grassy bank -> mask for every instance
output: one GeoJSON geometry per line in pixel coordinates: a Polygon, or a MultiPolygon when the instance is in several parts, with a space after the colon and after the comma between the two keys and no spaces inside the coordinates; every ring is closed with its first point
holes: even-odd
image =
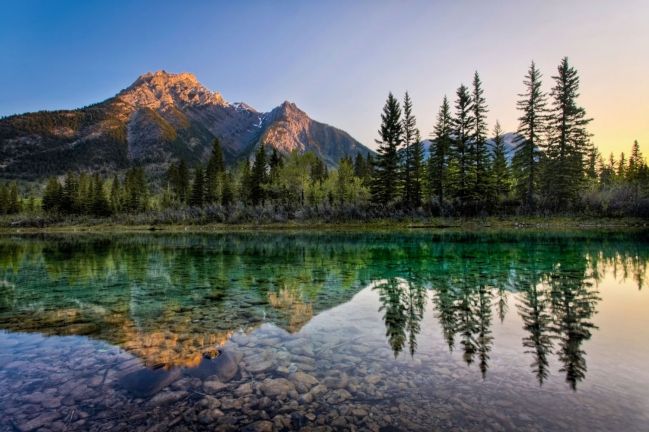
{"type": "Polygon", "coordinates": [[[125,223],[113,220],[80,218],[56,221],[40,226],[15,225],[15,220],[0,220],[0,234],[61,233],[120,233],[167,232],[171,233],[190,232],[229,232],[259,230],[324,230],[340,231],[349,230],[432,230],[455,231],[530,230],[570,231],[579,230],[640,230],[649,229],[649,220],[634,218],[551,217],[509,216],[511,217],[454,218],[382,219],[366,221],[341,221],[301,220],[274,222],[251,223],[125,223]]]}

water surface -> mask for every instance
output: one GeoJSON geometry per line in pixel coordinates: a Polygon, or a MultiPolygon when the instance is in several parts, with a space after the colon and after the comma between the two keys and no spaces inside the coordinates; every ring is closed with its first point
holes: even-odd
{"type": "Polygon", "coordinates": [[[373,234],[348,232],[339,234],[323,233],[25,237],[0,237],[0,389],[0,430],[285,430],[322,428],[368,430],[646,430],[649,419],[649,296],[647,287],[649,244],[643,234],[433,234],[429,233],[373,234]]]}

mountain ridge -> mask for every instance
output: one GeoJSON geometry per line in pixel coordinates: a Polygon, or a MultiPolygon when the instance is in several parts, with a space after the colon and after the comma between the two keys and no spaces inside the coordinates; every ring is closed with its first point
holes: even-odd
{"type": "Polygon", "coordinates": [[[293,102],[286,101],[269,112],[260,112],[244,102],[229,103],[217,92],[210,90],[199,82],[194,74],[185,72],[176,74],[161,71],[143,73],[130,85],[104,101],[73,110],[42,111],[15,115],[0,119],[0,177],[11,178],[37,179],[50,175],[59,175],[69,170],[80,170],[106,172],[123,169],[133,165],[142,165],[152,172],[160,172],[175,160],[184,159],[191,165],[204,163],[209,155],[214,138],[220,139],[227,164],[232,164],[249,157],[260,144],[275,148],[283,153],[313,151],[330,166],[335,166],[342,156],[373,152],[344,131],[329,125],[313,120],[293,102]]]}

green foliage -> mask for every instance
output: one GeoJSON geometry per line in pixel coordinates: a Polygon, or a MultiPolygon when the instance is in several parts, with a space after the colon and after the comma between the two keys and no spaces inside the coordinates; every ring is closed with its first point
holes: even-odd
{"type": "Polygon", "coordinates": [[[496,122],[493,133],[493,158],[491,174],[493,181],[493,190],[498,204],[499,203],[506,199],[509,194],[511,183],[510,169],[508,165],[506,151],[502,135],[502,131],[499,122],[496,122]]]}
{"type": "Polygon", "coordinates": [[[0,184],[0,215],[5,214],[15,214],[19,213],[22,209],[22,204],[20,196],[19,197],[18,187],[16,182],[0,184]]]}
{"type": "Polygon", "coordinates": [[[402,121],[403,139],[404,148],[402,152],[403,159],[402,166],[402,178],[403,190],[402,199],[403,205],[407,208],[416,208],[420,206],[421,202],[421,168],[423,156],[420,140],[419,132],[416,126],[416,120],[412,112],[412,101],[408,93],[406,92],[403,103],[403,117],[402,121]]]}
{"type": "Polygon", "coordinates": [[[257,205],[263,203],[265,196],[264,184],[266,183],[268,173],[267,170],[268,168],[266,158],[266,151],[264,146],[260,145],[257,150],[255,155],[255,159],[250,173],[249,188],[248,194],[250,201],[253,205],[257,205]]]}
{"type": "Polygon", "coordinates": [[[377,151],[378,155],[374,168],[374,174],[372,184],[372,196],[375,203],[383,205],[392,205],[396,199],[400,188],[399,179],[399,157],[398,150],[403,142],[403,126],[401,120],[401,109],[397,100],[390,92],[381,116],[382,122],[379,131],[380,140],[377,140],[379,147],[377,151]]]}
{"type": "Polygon", "coordinates": [[[189,176],[189,171],[186,163],[183,159],[174,164],[172,163],[167,173],[168,184],[176,200],[180,203],[187,203],[189,196],[190,183],[189,176]]]}
{"type": "Polygon", "coordinates": [[[590,135],[586,129],[591,120],[586,117],[585,109],[576,104],[579,93],[579,79],[576,69],[570,66],[567,57],[562,59],[558,69],[558,74],[553,77],[555,84],[551,91],[552,103],[552,110],[549,117],[548,132],[548,141],[545,147],[546,164],[544,170],[543,188],[544,195],[551,208],[565,208],[575,202],[581,189],[584,185],[585,175],[585,160],[592,147],[590,140],[590,135]]]}
{"type": "Polygon", "coordinates": [[[147,210],[149,206],[149,195],[148,186],[143,167],[133,167],[126,172],[124,183],[124,210],[128,212],[139,212],[147,210]]]}
{"type": "Polygon", "coordinates": [[[455,165],[452,170],[449,171],[450,189],[459,206],[465,208],[469,205],[472,198],[471,194],[475,176],[475,171],[473,161],[473,144],[471,136],[474,119],[472,112],[472,100],[467,87],[461,84],[456,93],[455,112],[452,122],[452,136],[450,157],[454,159],[455,165]]]}
{"type": "Polygon", "coordinates": [[[437,117],[437,121],[434,128],[434,135],[429,152],[429,157],[427,165],[427,180],[429,195],[431,201],[436,198],[438,206],[443,206],[446,192],[449,181],[449,170],[450,154],[452,143],[451,135],[452,133],[452,119],[448,100],[445,95],[437,117]]]}
{"type": "Polygon", "coordinates": [[[520,99],[517,103],[518,110],[522,112],[519,122],[519,126],[515,143],[515,153],[512,160],[514,176],[516,180],[516,193],[526,209],[532,211],[535,207],[535,195],[537,194],[538,176],[542,143],[541,138],[547,128],[546,94],[542,90],[541,73],[532,62],[524,81],[525,93],[519,95],[520,99]]]}
{"type": "Polygon", "coordinates": [[[493,190],[491,183],[490,169],[489,164],[490,163],[486,140],[487,138],[487,127],[486,114],[488,110],[481,81],[477,70],[474,75],[471,99],[472,103],[472,111],[473,127],[471,133],[473,156],[474,183],[472,187],[471,196],[474,201],[483,208],[492,202],[493,190]]]}
{"type": "Polygon", "coordinates": [[[194,179],[192,184],[191,193],[189,200],[189,205],[193,207],[202,207],[205,201],[205,194],[206,190],[205,185],[205,175],[202,167],[198,166],[195,170],[194,175],[194,179]]]}
{"type": "Polygon", "coordinates": [[[213,142],[213,149],[205,171],[205,201],[208,203],[218,203],[221,199],[223,184],[223,176],[225,172],[225,166],[223,154],[219,141],[216,137],[213,142]]]}

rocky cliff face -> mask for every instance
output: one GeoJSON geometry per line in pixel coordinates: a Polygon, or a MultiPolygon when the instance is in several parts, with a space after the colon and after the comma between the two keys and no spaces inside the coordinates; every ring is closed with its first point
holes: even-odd
{"type": "Polygon", "coordinates": [[[213,92],[201,85],[193,74],[185,73],[175,74],[160,71],[142,75],[130,86],[111,98],[97,104],[75,110],[29,113],[0,119],[0,177],[35,179],[72,170],[110,171],[125,168],[134,164],[144,164],[150,171],[159,172],[166,168],[171,161],[182,158],[193,164],[204,162],[209,155],[212,140],[216,137],[221,141],[227,163],[231,163],[250,156],[257,146],[261,144],[273,147],[284,153],[313,151],[333,167],[342,156],[371,151],[343,131],[311,119],[293,103],[286,102],[268,113],[262,113],[243,103],[229,103],[217,92],[213,92]]]}

